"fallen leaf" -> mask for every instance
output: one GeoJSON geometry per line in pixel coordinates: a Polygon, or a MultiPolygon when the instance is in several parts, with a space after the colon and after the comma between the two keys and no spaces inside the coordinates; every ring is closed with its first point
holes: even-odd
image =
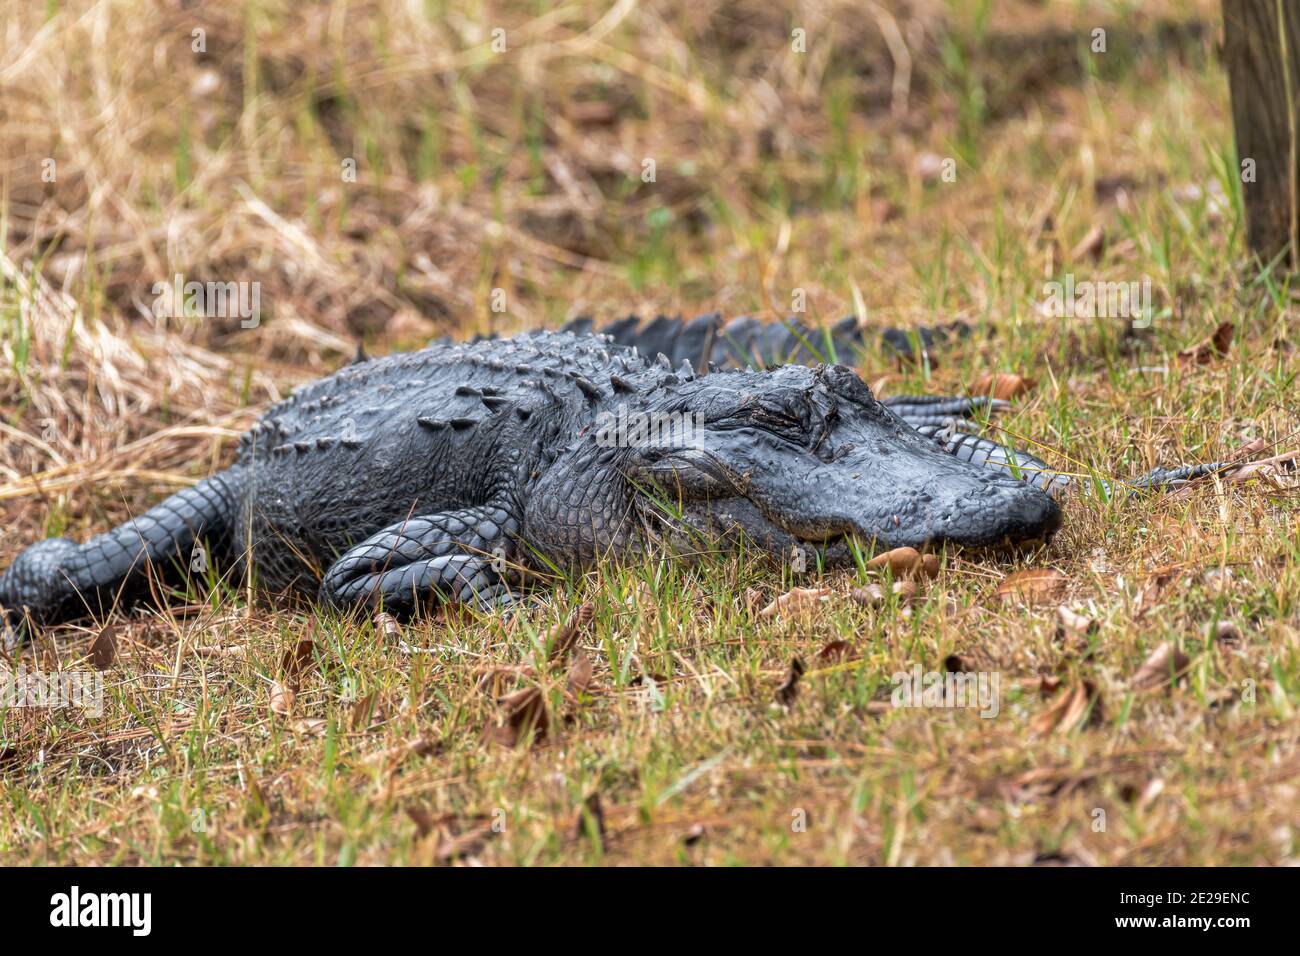
{"type": "Polygon", "coordinates": [[[270,708],[272,713],[282,716],[288,716],[292,713],[296,697],[296,691],[280,681],[275,681],[271,684],[270,695],[270,708]]]}
{"type": "Polygon", "coordinates": [[[90,650],[91,661],[96,670],[103,671],[113,666],[117,656],[116,633],[116,626],[110,625],[102,629],[92,643],[90,650]]]}
{"type": "Polygon", "coordinates": [[[911,576],[931,578],[937,575],[939,570],[939,557],[934,554],[922,554],[910,547],[901,547],[883,553],[872,558],[867,564],[868,569],[877,570],[888,567],[894,577],[911,576]]]}
{"type": "Polygon", "coordinates": [[[685,834],[683,834],[681,842],[687,846],[692,846],[700,842],[706,837],[707,833],[706,829],[703,824],[697,822],[689,827],[685,834]]]}
{"type": "Polygon", "coordinates": [[[796,587],[779,596],[772,602],[758,612],[758,617],[765,620],[770,619],[781,613],[791,613],[800,609],[806,609],[826,601],[831,593],[831,588],[808,588],[796,587]]]}
{"type": "Polygon", "coordinates": [[[545,740],[549,731],[549,717],[543,693],[539,687],[527,687],[502,697],[499,701],[503,713],[489,730],[488,735],[494,742],[514,748],[530,736],[534,743],[545,740]]]}
{"type": "Polygon", "coordinates": [[[999,372],[1001,373],[985,373],[976,378],[971,384],[970,389],[971,394],[981,396],[990,396],[997,399],[1010,400],[1036,387],[1037,381],[1012,373],[999,372]]]}
{"type": "Polygon", "coordinates": [[[1058,570],[1050,568],[1038,568],[1014,572],[1005,576],[998,586],[995,593],[1005,603],[1023,603],[1031,605],[1056,602],[1062,596],[1069,583],[1069,577],[1058,570]]]}
{"type": "Polygon", "coordinates": [[[387,642],[398,643],[403,642],[403,632],[400,624],[389,612],[380,612],[375,616],[374,621],[376,628],[387,642]]]}
{"type": "Polygon", "coordinates": [[[429,836],[433,831],[438,822],[430,812],[424,808],[412,805],[406,805],[405,811],[416,827],[418,836],[422,838],[429,836]]]}
{"type": "Polygon", "coordinates": [[[895,577],[913,573],[922,568],[922,556],[916,549],[909,547],[900,547],[883,553],[874,557],[867,562],[867,569],[878,570],[887,567],[895,577]]]}
{"type": "Polygon", "coordinates": [[[448,863],[459,859],[477,856],[484,848],[487,842],[496,832],[490,823],[485,823],[454,837],[450,836],[440,840],[435,851],[435,857],[439,862],[448,863]]]}
{"type": "Polygon", "coordinates": [[[362,730],[372,725],[377,709],[378,691],[373,691],[354,702],[351,708],[349,721],[351,729],[355,731],[362,730]]]}
{"type": "Polygon", "coordinates": [[[849,643],[843,640],[835,640],[828,643],[819,650],[818,655],[819,660],[826,662],[830,662],[838,660],[844,657],[847,653],[849,649],[849,643]]]}
{"type": "MultiPolygon", "coordinates": [[[[870,607],[881,607],[887,602],[887,594],[881,585],[874,583],[870,583],[863,587],[853,589],[850,593],[850,598],[860,604],[870,607]]],[[[913,581],[907,580],[893,582],[890,594],[895,596],[900,606],[905,607],[911,604],[917,594],[917,586],[913,581]]]]}
{"type": "Polygon", "coordinates": [[[1088,638],[1097,632],[1099,626],[1098,621],[1086,614],[1080,613],[1066,605],[1062,605],[1057,608],[1057,626],[1055,636],[1058,641],[1068,645],[1085,646],[1088,642],[1088,638]]]}
{"type": "Polygon", "coordinates": [[[1102,720],[1102,701],[1097,687],[1092,681],[1084,680],[1073,684],[1065,691],[1056,695],[1054,701],[1031,721],[1030,728],[1035,735],[1043,736],[1053,732],[1069,733],[1086,720],[1091,725],[1102,720]]]}
{"type": "Polygon", "coordinates": [[[294,646],[286,650],[282,656],[281,665],[281,671],[287,681],[297,690],[302,676],[309,671],[314,664],[314,642],[310,639],[303,639],[296,642],[294,646]]]}
{"type": "Polygon", "coordinates": [[[1166,642],[1156,647],[1129,681],[1134,690],[1149,691],[1161,688],[1169,689],[1171,683],[1176,683],[1187,671],[1191,663],[1190,658],[1172,642],[1166,642]]]}
{"type": "Polygon", "coordinates": [[[776,698],[779,703],[788,707],[792,705],[797,696],[799,681],[806,669],[800,657],[794,657],[791,661],[788,673],[783,683],[776,691],[776,698]]]}
{"type": "Polygon", "coordinates": [[[1233,646],[1239,646],[1243,641],[1243,635],[1233,620],[1220,620],[1207,630],[1216,642],[1233,646]]]}
{"type": "Polygon", "coordinates": [[[1133,614],[1136,619],[1142,617],[1156,606],[1167,587],[1182,570],[1179,566],[1169,566],[1154,570],[1136,593],[1133,602],[1133,614]]]}
{"type": "Polygon", "coordinates": [[[325,735],[328,727],[327,720],[320,718],[299,718],[290,725],[294,732],[303,736],[319,737],[325,735]]]}
{"type": "Polygon", "coordinates": [[[591,682],[594,670],[594,666],[590,656],[583,652],[578,652],[573,656],[566,680],[568,693],[572,696],[576,697],[586,691],[591,682]]]}
{"type": "Polygon", "coordinates": [[[1197,344],[1177,352],[1177,360],[1180,365],[1205,364],[1217,357],[1221,357],[1227,354],[1234,335],[1234,325],[1230,322],[1225,322],[1220,324],[1208,338],[1197,344]]]}
{"type": "Polygon", "coordinates": [[[569,615],[564,623],[552,628],[544,640],[544,645],[551,648],[547,658],[549,662],[554,663],[566,659],[581,632],[594,618],[594,608],[589,604],[584,604],[569,615]]]}

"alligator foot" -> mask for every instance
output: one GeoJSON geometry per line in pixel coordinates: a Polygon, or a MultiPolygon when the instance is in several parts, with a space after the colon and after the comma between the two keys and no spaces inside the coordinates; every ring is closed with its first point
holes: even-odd
{"type": "Polygon", "coordinates": [[[320,597],[341,611],[358,606],[379,606],[403,614],[432,604],[458,602],[489,610],[509,602],[508,569],[519,521],[505,504],[490,504],[410,518],[384,529],[349,550],[330,567],[321,584],[320,597]]]}

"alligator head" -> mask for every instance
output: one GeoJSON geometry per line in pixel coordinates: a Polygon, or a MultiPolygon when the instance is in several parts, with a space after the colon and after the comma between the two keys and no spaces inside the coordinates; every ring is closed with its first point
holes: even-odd
{"type": "Polygon", "coordinates": [[[1044,492],[1008,475],[962,462],[911,429],[877,400],[855,372],[841,366],[788,366],[766,372],[719,372],[676,386],[648,412],[652,428],[625,460],[624,473],[661,509],[667,502],[688,525],[725,533],[739,533],[773,551],[786,551],[792,542],[841,551],[852,538],[880,548],[954,545],[969,548],[1019,546],[1048,540],[1060,524],[1060,507],[1044,492]],[[654,429],[655,415],[672,427],[654,429]]]}

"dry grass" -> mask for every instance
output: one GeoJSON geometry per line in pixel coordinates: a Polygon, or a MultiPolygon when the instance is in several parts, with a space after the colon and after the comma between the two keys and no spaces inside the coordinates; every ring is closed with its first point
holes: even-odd
{"type": "MultiPolygon", "coordinates": [[[[986,371],[1016,371],[1038,381],[999,425],[1086,473],[1131,475],[1159,462],[1218,459],[1252,437],[1295,447],[1293,305],[1245,259],[1214,2],[893,3],[759,3],[473,4],[379,0],[335,4],[102,2],[13,9],[0,48],[0,470],[0,497],[10,529],[0,563],[40,536],[98,532],[227,461],[239,430],[288,386],[336,368],[362,339],[372,352],[418,345],[429,336],[537,326],[589,311],[607,319],[630,310],[784,314],[800,288],[815,319],[863,312],[870,326],[967,318],[979,334],[932,365],[900,367],[871,352],[862,371],[883,390],[957,391],[986,371]],[[1158,311],[1151,331],[1127,336],[1122,323],[1043,318],[1043,277],[1064,271],[1118,281],[1151,277],[1158,311]],[[151,286],[180,272],[188,279],[262,282],[263,324],[150,318],[151,286]],[[1230,353],[1196,365],[1175,358],[1226,320],[1236,329],[1230,353]],[[1108,238],[1099,261],[1072,261],[1070,251],[1097,224],[1108,238]],[[957,159],[956,183],[932,175],[936,159],[957,159]],[[1108,29],[1105,55],[1085,52],[1095,26],[1108,29]],[[807,30],[807,53],[791,52],[793,28],[807,30]],[[504,289],[507,312],[491,312],[492,289],[504,289]],[[493,28],[506,29],[506,52],[491,50],[493,28]]],[[[913,607],[865,608],[844,596],[867,575],[827,575],[834,597],[802,614],[762,620],[754,610],[800,579],[743,559],[605,570],[558,588],[552,607],[523,617],[433,620],[401,631],[266,607],[197,587],[164,612],[121,615],[102,719],[71,710],[7,710],[0,726],[0,852],[5,862],[118,863],[483,862],[1261,863],[1297,861],[1300,545],[1294,487],[1286,480],[1214,485],[1165,499],[1075,497],[1052,547],[1017,564],[949,557],[913,607]],[[916,663],[931,671],[961,665],[1000,675],[1001,712],[887,708],[891,675],[916,663]],[[1064,596],[1031,608],[997,600],[997,582],[1016,566],[1055,567],[1069,576],[1064,596]],[[1178,683],[1143,692],[1132,680],[1152,652],[1170,641],[1189,661],[1178,683]],[[544,739],[503,745],[499,696],[520,715],[549,717],[544,739]],[[553,654],[555,627],[584,602],[593,607],[570,658],[553,654]],[[1097,624],[1092,635],[1057,634],[1058,602],[1078,603],[1097,624]],[[795,656],[808,669],[785,705],[775,699],[795,656]],[[310,665],[286,675],[286,652],[311,639],[310,665]],[[275,682],[297,688],[289,714],[271,712],[275,682]],[[1054,724],[1079,687],[1090,712],[1054,724]]],[[[6,666],[81,669],[100,623],[50,634],[6,666]]]]}

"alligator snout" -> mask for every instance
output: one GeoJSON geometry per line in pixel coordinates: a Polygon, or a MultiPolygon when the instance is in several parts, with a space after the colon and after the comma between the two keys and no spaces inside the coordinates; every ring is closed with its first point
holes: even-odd
{"type": "Polygon", "coordinates": [[[961,461],[893,419],[892,413],[845,415],[835,432],[834,452],[803,462],[804,474],[795,463],[775,455],[759,454],[745,492],[768,520],[800,539],[819,542],[850,535],[880,547],[936,547],[947,545],[969,548],[1017,547],[1047,541],[1061,525],[1061,506],[1043,491],[1010,475],[961,461]]]}
{"type": "Polygon", "coordinates": [[[1061,525],[1061,510],[1057,502],[1038,488],[1013,478],[989,473],[961,474],[947,473],[946,469],[913,489],[902,483],[893,490],[894,510],[887,516],[876,513],[855,530],[864,538],[877,531],[879,539],[891,547],[910,546],[915,547],[948,545],[975,549],[1024,546],[1048,542],[1061,525]],[[878,533],[883,516],[884,534],[878,533]]]}

